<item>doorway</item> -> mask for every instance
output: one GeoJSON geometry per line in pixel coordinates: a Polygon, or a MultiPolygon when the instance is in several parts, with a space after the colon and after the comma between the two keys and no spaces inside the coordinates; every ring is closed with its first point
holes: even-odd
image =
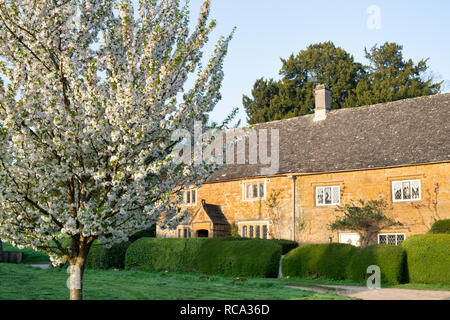
{"type": "Polygon", "coordinates": [[[197,238],[206,238],[210,235],[208,235],[208,230],[202,229],[200,231],[199,229],[196,233],[197,238]]]}

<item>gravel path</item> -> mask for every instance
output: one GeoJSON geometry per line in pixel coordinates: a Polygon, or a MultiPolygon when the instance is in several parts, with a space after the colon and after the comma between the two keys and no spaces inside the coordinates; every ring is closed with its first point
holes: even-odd
{"type": "Polygon", "coordinates": [[[450,300],[450,291],[424,290],[403,289],[391,288],[384,288],[371,290],[366,287],[335,285],[321,285],[316,287],[294,286],[288,286],[291,288],[313,291],[322,293],[333,292],[341,295],[353,297],[365,300],[450,300]]]}
{"type": "Polygon", "coordinates": [[[27,263],[27,265],[29,265],[33,267],[37,267],[43,269],[47,269],[51,266],[50,265],[49,263],[27,263]]]}

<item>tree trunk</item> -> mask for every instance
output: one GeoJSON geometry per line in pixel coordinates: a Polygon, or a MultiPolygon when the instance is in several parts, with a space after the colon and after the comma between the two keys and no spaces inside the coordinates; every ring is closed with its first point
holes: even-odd
{"type": "Polygon", "coordinates": [[[69,288],[70,290],[70,300],[82,300],[83,296],[82,290],[83,288],[83,278],[86,258],[82,257],[78,257],[73,261],[71,261],[70,268],[69,288]]]}
{"type": "Polygon", "coordinates": [[[72,244],[72,253],[75,253],[73,257],[69,260],[70,264],[70,276],[68,282],[68,286],[70,290],[70,300],[83,300],[83,278],[87,259],[90,249],[91,245],[94,240],[93,238],[87,239],[81,238],[83,239],[73,239],[72,244]]]}
{"type": "Polygon", "coordinates": [[[371,227],[361,233],[361,247],[364,248],[371,245],[377,244],[377,235],[380,229],[379,228],[371,227]]]}

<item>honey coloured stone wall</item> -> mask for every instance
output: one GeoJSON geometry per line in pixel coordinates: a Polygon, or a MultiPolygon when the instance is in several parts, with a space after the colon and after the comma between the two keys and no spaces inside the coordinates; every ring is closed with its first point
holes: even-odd
{"type": "MultiPolygon", "coordinates": [[[[293,176],[287,176],[252,178],[204,184],[197,192],[197,204],[187,206],[183,204],[182,209],[187,210],[193,214],[199,209],[203,198],[208,204],[219,205],[229,223],[238,225],[240,233],[244,225],[267,225],[270,238],[294,239],[299,242],[312,243],[339,242],[339,234],[330,230],[329,225],[337,218],[336,205],[316,206],[316,188],[339,186],[339,203],[344,204],[353,201],[378,199],[382,196],[391,206],[386,215],[402,223],[403,226],[382,231],[388,233],[404,233],[406,237],[427,232],[435,220],[450,219],[450,163],[443,163],[390,168],[319,174],[300,174],[295,177],[295,218],[293,210],[293,176]],[[419,201],[392,202],[392,181],[420,180],[421,196],[419,201]],[[249,200],[244,197],[247,183],[265,184],[265,194],[264,199],[249,200]],[[276,206],[269,207],[271,193],[277,191],[276,206]]],[[[158,228],[158,237],[177,237],[176,231],[163,231],[158,228]]]]}
{"type": "Polygon", "coordinates": [[[336,205],[326,206],[316,206],[316,188],[322,186],[340,186],[340,203],[344,204],[352,201],[378,199],[382,196],[391,206],[386,215],[402,223],[402,226],[381,231],[388,233],[403,233],[408,237],[412,235],[426,233],[435,220],[450,219],[450,163],[435,164],[348,172],[311,175],[298,177],[296,187],[297,199],[296,203],[297,220],[305,220],[305,228],[300,232],[296,233],[296,240],[303,242],[323,243],[329,242],[331,236],[333,242],[339,242],[339,234],[330,230],[328,226],[340,215],[336,211],[336,205]],[[420,180],[421,194],[420,200],[414,201],[394,202],[392,192],[392,181],[420,180]]]}

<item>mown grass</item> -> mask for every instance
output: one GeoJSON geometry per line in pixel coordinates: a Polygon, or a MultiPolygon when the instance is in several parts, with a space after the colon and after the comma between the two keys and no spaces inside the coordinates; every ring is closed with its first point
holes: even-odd
{"type": "MultiPolygon", "coordinates": [[[[194,273],[180,273],[114,270],[87,270],[84,279],[84,298],[88,300],[139,300],[143,299],[154,300],[259,300],[291,300],[295,299],[318,300],[351,299],[334,294],[323,294],[288,288],[283,283],[263,278],[250,278],[245,281],[237,281],[233,277],[215,276],[205,276],[194,273]]],[[[65,269],[56,268],[47,270],[43,270],[29,266],[0,263],[0,300],[53,300],[68,299],[69,291],[66,286],[68,275],[65,269]]]]}

